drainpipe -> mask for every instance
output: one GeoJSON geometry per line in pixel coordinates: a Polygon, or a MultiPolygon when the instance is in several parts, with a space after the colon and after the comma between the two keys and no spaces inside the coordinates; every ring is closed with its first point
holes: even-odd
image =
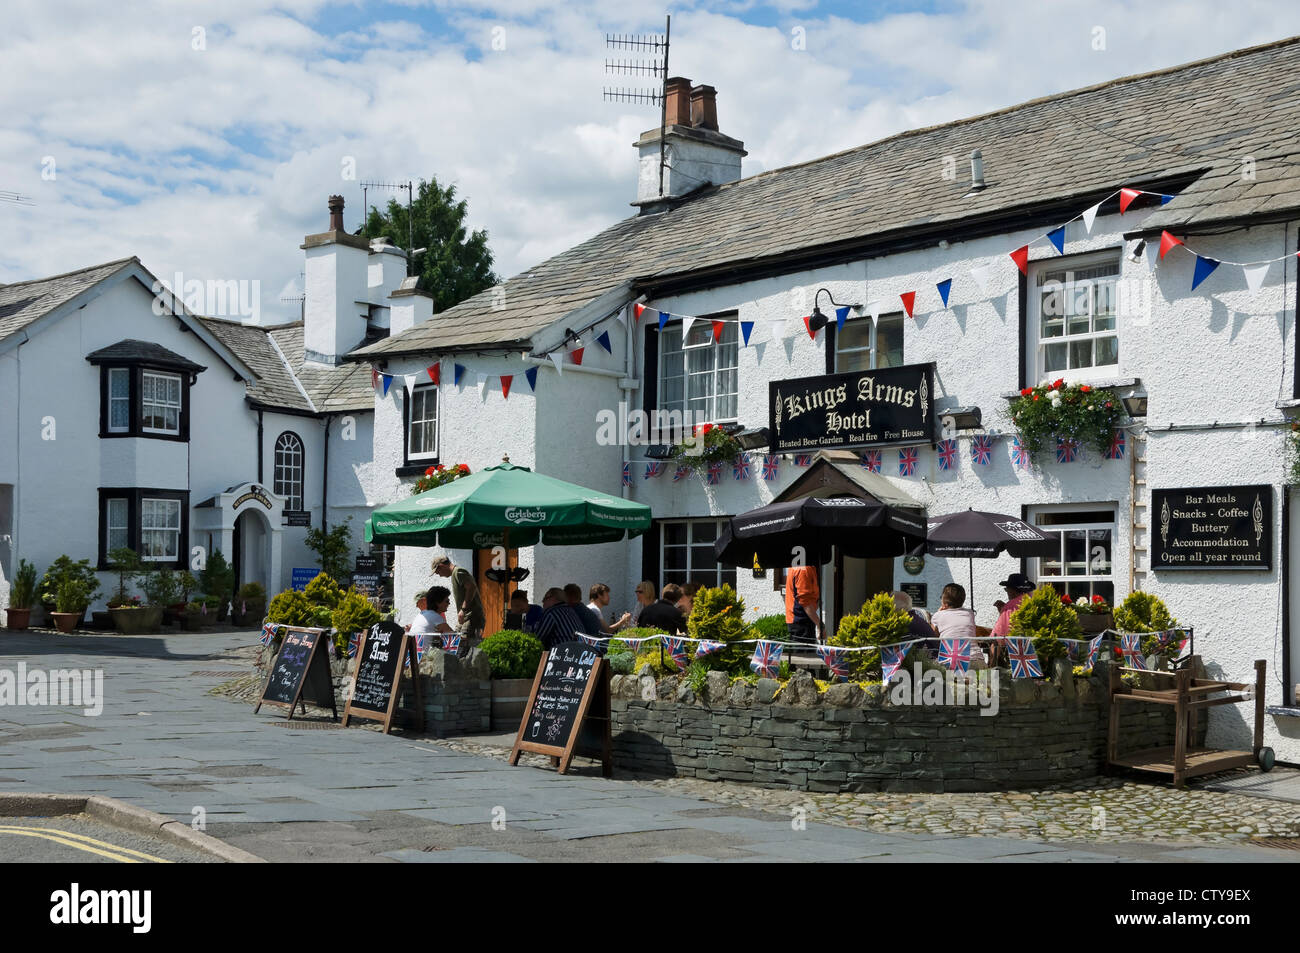
{"type": "Polygon", "coordinates": [[[328,511],[328,486],[329,428],[333,415],[326,415],[324,419],[324,437],[322,467],[322,521],[321,528],[323,532],[328,529],[327,515],[328,511]]]}
{"type": "Polygon", "coordinates": [[[257,431],[256,435],[257,445],[257,451],[256,455],[257,463],[257,482],[264,485],[264,452],[263,411],[259,408],[257,415],[257,431]]]}
{"type": "MultiPolygon", "coordinates": [[[[631,395],[639,386],[634,370],[634,344],[633,319],[630,313],[632,305],[627,303],[624,307],[622,323],[625,329],[625,363],[624,374],[619,383],[623,407],[631,408],[631,395]]],[[[623,441],[622,462],[625,467],[630,463],[631,450],[629,444],[623,441]]],[[[620,469],[620,482],[623,498],[628,499],[630,487],[623,485],[620,469]]]]}

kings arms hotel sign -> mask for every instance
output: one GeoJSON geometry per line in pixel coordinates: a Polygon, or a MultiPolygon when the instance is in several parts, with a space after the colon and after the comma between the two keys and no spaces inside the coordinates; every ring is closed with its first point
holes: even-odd
{"type": "Polygon", "coordinates": [[[934,404],[934,364],[929,363],[769,382],[771,449],[775,452],[807,451],[931,443],[936,439],[936,418],[934,404]]]}

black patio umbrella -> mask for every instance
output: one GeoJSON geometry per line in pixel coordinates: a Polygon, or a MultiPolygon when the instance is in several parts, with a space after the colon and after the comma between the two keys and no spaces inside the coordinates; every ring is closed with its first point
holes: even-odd
{"type": "Polygon", "coordinates": [[[811,497],[771,504],[734,516],[715,542],[715,556],[720,563],[739,566],[788,567],[801,552],[804,564],[819,565],[830,560],[833,547],[838,546],[845,555],[861,558],[870,557],[901,556],[925,542],[926,524],[923,514],[888,505],[872,498],[853,496],[811,497]]]}
{"type": "Polygon", "coordinates": [[[973,558],[994,558],[1003,553],[1019,558],[1055,555],[1059,553],[1059,534],[1050,532],[1044,533],[1015,516],[970,510],[934,517],[928,523],[925,550],[932,555],[950,558],[968,557],[971,589],[971,608],[974,608],[973,587],[973,558]]]}

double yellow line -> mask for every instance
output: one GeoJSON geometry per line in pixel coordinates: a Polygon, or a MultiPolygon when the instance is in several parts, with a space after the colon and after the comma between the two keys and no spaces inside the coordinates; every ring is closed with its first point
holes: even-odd
{"type": "Polygon", "coordinates": [[[6,825],[0,825],[0,835],[7,834],[40,838],[65,846],[102,856],[114,861],[126,863],[152,862],[157,863],[170,863],[170,861],[145,853],[119,846],[83,835],[57,829],[6,825]]]}

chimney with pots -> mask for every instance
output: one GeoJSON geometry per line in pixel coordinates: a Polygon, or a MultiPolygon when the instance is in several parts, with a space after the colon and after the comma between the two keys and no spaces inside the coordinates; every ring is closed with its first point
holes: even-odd
{"type": "Polygon", "coordinates": [[[662,195],[660,189],[661,135],[658,127],[645,131],[635,143],[640,157],[637,200],[632,204],[639,206],[642,214],[663,210],[671,201],[705,186],[725,184],[741,178],[741,160],[746,154],[742,142],[720,133],[718,124],[715,87],[705,85],[692,86],[691,81],[683,77],[670,77],[665,83],[665,125],[662,138],[664,163],[662,195]]]}
{"type": "Polygon", "coordinates": [[[304,358],[309,361],[333,365],[339,364],[346,353],[360,344],[365,337],[370,309],[368,305],[368,267],[372,249],[366,239],[346,233],[343,223],[344,200],[342,196],[329,196],[329,229],[322,233],[306,236],[301,247],[305,251],[304,358]]]}

